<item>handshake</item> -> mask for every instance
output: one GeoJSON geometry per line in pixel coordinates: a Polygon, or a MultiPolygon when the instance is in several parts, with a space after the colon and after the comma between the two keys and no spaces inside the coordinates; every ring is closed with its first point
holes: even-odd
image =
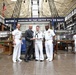
{"type": "Polygon", "coordinates": [[[37,38],[34,37],[29,40],[35,40],[37,38]]]}
{"type": "Polygon", "coordinates": [[[34,37],[29,40],[42,40],[42,38],[36,38],[34,37]]]}

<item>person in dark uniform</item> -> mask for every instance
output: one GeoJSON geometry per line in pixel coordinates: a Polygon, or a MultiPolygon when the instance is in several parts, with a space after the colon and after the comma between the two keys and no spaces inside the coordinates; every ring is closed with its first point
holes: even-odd
{"type": "Polygon", "coordinates": [[[26,45],[25,57],[24,61],[28,62],[31,58],[31,55],[33,51],[33,43],[34,39],[33,36],[32,25],[29,25],[29,29],[25,31],[25,35],[26,45]]]}

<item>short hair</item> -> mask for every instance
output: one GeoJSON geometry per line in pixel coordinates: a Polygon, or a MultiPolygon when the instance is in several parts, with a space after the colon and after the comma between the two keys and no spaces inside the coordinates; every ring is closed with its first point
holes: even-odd
{"type": "Polygon", "coordinates": [[[17,21],[16,26],[19,24],[17,21]]]}
{"type": "Polygon", "coordinates": [[[44,26],[49,28],[49,25],[46,25],[44,26]]]}
{"type": "Polygon", "coordinates": [[[37,25],[36,27],[41,27],[37,25]]]}

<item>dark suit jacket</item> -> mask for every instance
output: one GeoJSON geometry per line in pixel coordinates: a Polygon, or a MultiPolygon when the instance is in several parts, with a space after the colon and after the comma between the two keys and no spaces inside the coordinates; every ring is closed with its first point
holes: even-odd
{"type": "Polygon", "coordinates": [[[25,31],[25,35],[26,45],[29,46],[32,44],[33,44],[33,40],[29,40],[32,38],[33,38],[33,31],[29,29],[25,31]]]}

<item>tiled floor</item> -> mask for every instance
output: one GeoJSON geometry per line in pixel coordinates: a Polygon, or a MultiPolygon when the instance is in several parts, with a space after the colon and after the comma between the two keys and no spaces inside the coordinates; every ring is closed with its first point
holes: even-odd
{"type": "MultiPolygon", "coordinates": [[[[76,75],[76,54],[69,53],[65,52],[60,53],[62,52],[58,53],[55,57],[55,59],[51,62],[49,62],[45,60],[44,62],[34,61],[34,60],[27,63],[23,61],[20,63],[19,62],[15,63],[12,62],[12,56],[4,55],[0,54],[0,75],[76,75]]],[[[24,56],[25,55],[20,56],[23,58],[24,56]]]]}

